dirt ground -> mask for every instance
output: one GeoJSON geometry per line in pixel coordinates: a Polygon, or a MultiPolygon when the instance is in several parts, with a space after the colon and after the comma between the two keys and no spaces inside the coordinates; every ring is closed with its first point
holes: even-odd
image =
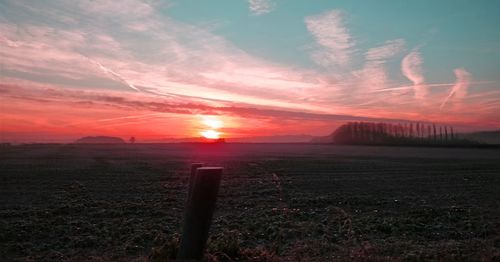
{"type": "Polygon", "coordinates": [[[186,195],[190,162],[204,162],[208,165],[223,166],[225,170],[206,254],[206,260],[305,261],[352,260],[443,260],[486,261],[500,259],[500,150],[490,149],[371,147],[294,144],[136,144],[132,145],[28,145],[0,148],[0,257],[7,260],[36,261],[50,260],[131,261],[155,260],[172,257],[177,247],[186,195]]]}

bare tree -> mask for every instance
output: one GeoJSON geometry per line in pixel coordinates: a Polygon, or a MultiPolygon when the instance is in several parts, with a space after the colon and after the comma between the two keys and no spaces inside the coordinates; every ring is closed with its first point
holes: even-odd
{"type": "Polygon", "coordinates": [[[435,124],[433,122],[433,134],[434,140],[437,140],[437,132],[435,124]]]}

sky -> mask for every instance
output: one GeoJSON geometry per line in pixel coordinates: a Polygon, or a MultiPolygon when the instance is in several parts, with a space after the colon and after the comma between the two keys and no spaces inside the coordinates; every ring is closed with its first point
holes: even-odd
{"type": "Polygon", "coordinates": [[[413,1],[386,0],[372,1],[347,0],[343,1],[319,0],[311,1],[247,0],[204,1],[184,0],[131,0],[115,1],[93,0],[56,0],[44,1],[0,0],[0,140],[14,142],[64,142],[88,135],[135,136],[139,142],[165,138],[199,137],[204,134],[228,138],[295,134],[326,135],[345,122],[354,121],[398,122],[403,121],[433,122],[453,126],[460,131],[489,130],[500,129],[500,29],[500,1],[427,0],[413,1]]]}

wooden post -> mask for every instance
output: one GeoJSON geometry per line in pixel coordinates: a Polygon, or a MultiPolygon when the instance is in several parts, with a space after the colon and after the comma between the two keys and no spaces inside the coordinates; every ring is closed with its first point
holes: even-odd
{"type": "Polygon", "coordinates": [[[194,180],[192,191],[186,207],[182,235],[179,252],[176,258],[182,260],[201,260],[203,255],[213,214],[215,209],[217,196],[223,169],[222,167],[199,167],[197,170],[194,180]]]}
{"type": "Polygon", "coordinates": [[[192,163],[191,166],[191,171],[189,179],[188,195],[187,200],[188,202],[190,198],[191,197],[194,183],[196,174],[198,168],[203,167],[204,164],[202,163],[192,163]]]}

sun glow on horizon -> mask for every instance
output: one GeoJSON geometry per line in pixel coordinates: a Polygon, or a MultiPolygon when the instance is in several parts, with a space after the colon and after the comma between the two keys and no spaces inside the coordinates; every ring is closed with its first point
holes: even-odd
{"type": "Polygon", "coordinates": [[[223,122],[216,116],[201,116],[201,123],[208,129],[201,131],[200,130],[200,134],[205,138],[208,139],[220,139],[222,133],[217,130],[223,126],[223,122]]]}
{"type": "Polygon", "coordinates": [[[500,43],[500,17],[494,10],[500,9],[500,1],[469,1],[459,4],[452,0],[437,1],[425,0],[393,4],[394,0],[370,5],[338,1],[294,2],[286,5],[277,0],[225,1],[223,11],[212,2],[131,0],[123,1],[36,1],[0,0],[0,111],[0,143],[68,143],[85,136],[135,137],[144,142],[185,141],[289,141],[308,139],[299,135],[327,136],[348,122],[398,123],[424,122],[456,127],[460,133],[500,130],[500,49],[493,43],[500,43]],[[455,15],[449,15],[451,5],[455,15]],[[190,10],[204,10],[202,14],[190,10]]]}
{"type": "Polygon", "coordinates": [[[221,133],[217,131],[213,130],[204,130],[206,131],[201,131],[200,133],[204,138],[211,139],[219,139],[221,133]]]}
{"type": "Polygon", "coordinates": [[[213,116],[203,116],[202,119],[202,123],[208,127],[209,127],[212,129],[218,129],[222,127],[223,125],[221,120],[213,116]]]}

